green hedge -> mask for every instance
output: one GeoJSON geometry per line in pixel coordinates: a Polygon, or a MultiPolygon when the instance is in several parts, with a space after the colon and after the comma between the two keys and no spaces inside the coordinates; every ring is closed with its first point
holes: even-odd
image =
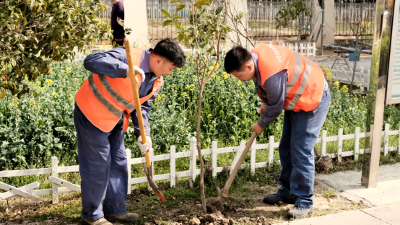
{"type": "MultiPolygon", "coordinates": [[[[78,89],[89,74],[81,64],[65,63],[53,63],[51,75],[40,77],[35,83],[28,83],[32,91],[19,99],[8,97],[0,99],[0,170],[5,170],[27,168],[41,168],[51,166],[51,156],[58,156],[61,165],[77,165],[77,151],[76,134],[73,121],[74,97],[78,89]]],[[[202,119],[202,148],[209,148],[213,140],[219,141],[219,147],[238,145],[240,141],[248,139],[252,132],[251,128],[253,123],[259,119],[258,109],[261,102],[258,97],[253,82],[244,83],[227,74],[220,68],[216,75],[207,84],[204,93],[202,119]]],[[[197,111],[198,88],[192,58],[189,59],[185,67],[175,70],[172,75],[166,76],[164,85],[159,95],[153,104],[150,123],[152,130],[152,137],[155,154],[168,154],[170,145],[177,145],[177,151],[187,151],[189,147],[189,138],[195,136],[197,111]]],[[[331,108],[323,128],[328,130],[328,135],[336,135],[338,128],[345,128],[345,133],[353,133],[356,126],[365,127],[365,97],[349,97],[347,87],[337,84],[331,84],[332,101],[331,108]]],[[[283,112],[274,123],[270,124],[258,140],[258,143],[267,143],[269,135],[274,135],[276,140],[280,139],[282,130],[283,112]]],[[[134,158],[140,156],[132,126],[127,130],[125,141],[126,147],[132,149],[134,158]]],[[[395,107],[390,107],[387,111],[386,119],[391,123],[392,127],[397,129],[399,110],[395,107]]],[[[329,78],[329,70],[326,70],[327,75],[329,78]]]]}

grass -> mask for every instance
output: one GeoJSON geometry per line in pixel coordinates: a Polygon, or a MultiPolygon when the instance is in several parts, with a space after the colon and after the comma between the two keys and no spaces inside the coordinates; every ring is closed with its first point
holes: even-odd
{"type": "Polygon", "coordinates": [[[321,193],[323,197],[328,198],[337,197],[337,194],[334,189],[326,189],[321,192],[321,193]]]}

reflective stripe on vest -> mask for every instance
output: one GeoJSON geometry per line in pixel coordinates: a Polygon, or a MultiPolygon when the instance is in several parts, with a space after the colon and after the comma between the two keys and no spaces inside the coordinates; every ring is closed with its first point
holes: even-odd
{"type": "MultiPolygon", "coordinates": [[[[126,109],[128,114],[137,109],[133,100],[130,102],[124,98],[118,93],[114,90],[104,75],[100,75],[94,74],[98,76],[101,83],[104,88],[110,95],[115,100],[126,109]]],[[[88,79],[89,81],[90,87],[94,95],[99,102],[103,105],[113,114],[119,118],[122,116],[122,111],[109,102],[100,92],[93,79],[93,74],[91,74],[88,79]]],[[[152,92],[144,97],[140,98],[140,105],[141,105],[152,97],[159,88],[161,88],[164,79],[160,76],[160,80],[155,80],[152,88],[152,92]]],[[[142,79],[139,78],[139,87],[142,79]]]]}
{"type": "MultiPolygon", "coordinates": [[[[89,121],[97,128],[104,132],[110,132],[123,117],[124,121],[123,128],[124,132],[127,128],[129,123],[129,114],[136,109],[133,99],[133,95],[131,85],[130,78],[111,78],[106,75],[91,74],[84,82],[76,94],[76,102],[78,107],[89,121]]],[[[161,78],[154,77],[154,82],[151,93],[140,99],[140,104],[142,104],[150,99],[162,86],[163,79],[161,78]]],[[[144,51],[140,49],[133,49],[133,53],[134,64],[139,66],[141,63],[141,59],[144,51]]],[[[139,86],[141,83],[141,77],[137,74],[138,84],[139,86]]]]}
{"type": "MultiPolygon", "coordinates": [[[[120,104],[126,108],[131,112],[135,110],[137,110],[136,109],[135,105],[130,103],[129,101],[125,99],[120,95],[113,89],[108,81],[105,76],[106,75],[98,75],[103,86],[112,97],[120,104]]],[[[142,102],[141,104],[143,104],[142,102]]]]}
{"type": "MultiPolygon", "coordinates": [[[[268,78],[284,70],[287,71],[288,76],[284,109],[292,111],[305,111],[307,112],[315,109],[321,100],[325,82],[324,81],[324,76],[322,70],[312,62],[305,57],[298,53],[285,47],[268,45],[262,45],[251,51],[258,56],[258,67],[260,74],[261,83],[264,84],[268,78]]],[[[267,91],[263,89],[257,91],[267,91]]],[[[262,97],[262,93],[259,93],[260,97],[262,97]]]]}
{"type": "Polygon", "coordinates": [[[109,111],[118,118],[121,118],[122,116],[122,112],[117,108],[105,99],[103,95],[100,92],[95,84],[95,82],[93,78],[93,74],[91,74],[88,78],[89,84],[92,91],[92,92],[98,101],[109,111]]]}
{"type": "MultiPolygon", "coordinates": [[[[300,83],[300,87],[297,90],[294,97],[293,98],[289,103],[286,110],[293,110],[298,101],[305,90],[309,80],[309,78],[311,74],[311,62],[307,59],[306,58],[307,65],[300,83]]],[[[299,54],[300,53],[295,52],[296,54],[296,60],[294,72],[293,76],[290,83],[288,84],[286,93],[288,93],[292,90],[293,86],[297,82],[293,82],[294,84],[290,84],[295,80],[296,81],[299,79],[300,74],[301,62],[301,58],[299,54]]]]}

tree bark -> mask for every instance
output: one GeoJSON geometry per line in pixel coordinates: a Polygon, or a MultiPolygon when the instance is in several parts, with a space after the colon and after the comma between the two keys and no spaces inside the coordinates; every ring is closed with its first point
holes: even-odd
{"type": "Polygon", "coordinates": [[[199,89],[199,97],[198,106],[197,125],[196,129],[197,135],[197,146],[200,163],[200,189],[201,193],[202,207],[205,214],[207,212],[206,203],[205,193],[204,186],[204,163],[202,158],[201,149],[201,144],[200,137],[201,139],[200,132],[201,115],[202,105],[202,95],[205,83],[201,83],[199,89]]]}
{"type": "Polygon", "coordinates": [[[358,39],[359,39],[357,35],[356,36],[355,53],[355,62],[354,62],[352,78],[350,85],[349,94],[352,95],[353,87],[353,83],[355,76],[357,65],[357,60],[360,55],[359,51],[358,50],[358,39]]]}

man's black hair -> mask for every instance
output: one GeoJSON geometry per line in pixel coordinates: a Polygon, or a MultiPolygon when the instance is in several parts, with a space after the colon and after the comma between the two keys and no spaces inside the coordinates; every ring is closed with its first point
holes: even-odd
{"type": "Polygon", "coordinates": [[[183,51],[179,45],[178,42],[170,38],[165,38],[158,42],[154,48],[151,52],[163,57],[164,57],[170,61],[176,66],[180,68],[184,66],[185,65],[186,57],[183,51]]]}
{"type": "Polygon", "coordinates": [[[239,72],[243,70],[246,62],[247,62],[252,59],[252,56],[250,52],[246,49],[241,46],[234,46],[226,55],[224,64],[225,70],[228,73],[235,71],[235,70],[239,72]]]}

